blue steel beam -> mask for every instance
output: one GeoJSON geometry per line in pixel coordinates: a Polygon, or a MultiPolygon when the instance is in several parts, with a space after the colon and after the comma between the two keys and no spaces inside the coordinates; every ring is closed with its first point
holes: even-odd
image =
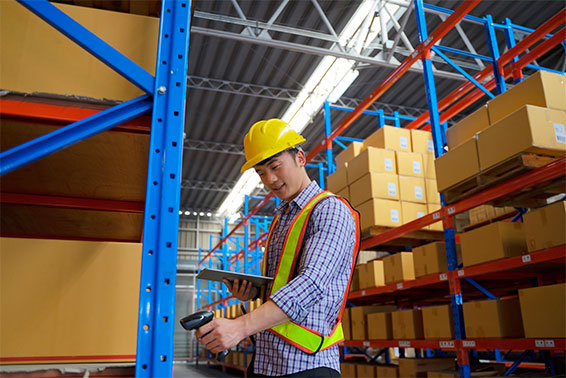
{"type": "Polygon", "coordinates": [[[501,75],[498,60],[500,56],[499,49],[495,33],[494,24],[491,14],[485,17],[485,30],[487,35],[487,39],[490,55],[492,59],[492,67],[494,74],[497,92],[498,95],[506,91],[505,78],[501,75]]]}
{"type": "Polygon", "coordinates": [[[488,90],[470,75],[443,53],[433,45],[432,49],[435,53],[470,81],[478,88],[484,92],[487,96],[491,98],[495,98],[495,96],[488,90]]]}
{"type": "Polygon", "coordinates": [[[102,111],[84,119],[66,126],[0,153],[0,176],[33,162],[74,144],[139,116],[152,108],[152,101],[150,95],[144,95],[139,97],[102,111]]]}
{"type": "Polygon", "coordinates": [[[154,94],[154,77],[141,67],[119,52],[97,36],[84,27],[46,0],[16,0],[22,5],[79,45],[125,78],[148,94],[154,94]]]}
{"type": "Polygon", "coordinates": [[[181,189],[181,173],[185,111],[191,0],[163,0],[162,4],[156,67],[151,134],[150,141],[143,237],[142,262],[140,285],[136,372],[136,377],[171,377],[173,364],[173,338],[175,323],[175,295],[180,193],[181,189]]]}
{"type": "Polygon", "coordinates": [[[475,54],[469,52],[454,48],[445,46],[436,45],[435,48],[443,51],[452,53],[469,57],[483,60],[487,61],[492,62],[492,58],[483,55],[475,54]]]}

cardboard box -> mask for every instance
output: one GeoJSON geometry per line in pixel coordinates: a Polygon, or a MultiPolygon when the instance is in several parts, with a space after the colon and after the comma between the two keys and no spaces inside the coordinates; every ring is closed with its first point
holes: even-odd
{"type": "Polygon", "coordinates": [[[394,200],[399,200],[400,196],[399,191],[399,185],[398,176],[394,174],[390,174],[371,172],[368,173],[349,186],[350,190],[351,202],[354,207],[363,203],[372,198],[378,198],[394,200]]]}
{"type": "Polygon", "coordinates": [[[468,302],[464,302],[463,308],[466,338],[520,338],[524,337],[523,326],[520,307],[518,298],[510,298],[501,300],[487,300],[468,302]]]}
{"type": "MultiPolygon", "coordinates": [[[[143,91],[134,85],[75,43],[28,10],[14,2],[1,1],[0,6],[0,13],[3,17],[0,23],[0,43],[3,53],[0,59],[0,88],[15,92],[32,93],[36,92],[63,95],[72,95],[103,99],[126,101],[142,95],[143,91]]],[[[153,75],[155,67],[159,30],[159,18],[72,5],[54,4],[57,8],[89,30],[153,75]]]]}
{"type": "Polygon", "coordinates": [[[425,182],[424,178],[404,176],[399,176],[399,180],[400,196],[401,201],[407,201],[425,204],[426,202],[426,191],[425,182]]]}
{"type": "Polygon", "coordinates": [[[397,171],[400,176],[424,177],[423,162],[423,155],[419,153],[408,152],[400,151],[396,151],[397,171]]]}
{"type": "MultiPolygon", "coordinates": [[[[422,313],[420,310],[405,310],[401,311],[392,312],[392,316],[393,338],[397,340],[412,339],[420,339],[424,338],[423,322],[422,313]]],[[[405,376],[400,374],[400,376],[405,376]]]]}
{"type": "Polygon", "coordinates": [[[346,378],[356,378],[356,364],[352,363],[341,363],[340,365],[341,373],[341,377],[346,378]]]}
{"type": "Polygon", "coordinates": [[[376,369],[376,365],[374,364],[357,364],[356,369],[357,374],[356,377],[361,378],[372,378],[377,377],[376,369]]]}
{"type": "Polygon", "coordinates": [[[488,109],[490,122],[492,125],[525,105],[532,105],[542,107],[562,110],[566,110],[566,79],[563,75],[542,71],[537,71],[536,73],[507,91],[488,102],[488,109]]]}
{"type": "Polygon", "coordinates": [[[389,340],[393,339],[392,326],[392,318],[391,313],[375,313],[367,315],[368,333],[368,340],[389,340]]]}
{"type": "Polygon", "coordinates": [[[377,371],[377,377],[382,378],[395,378],[399,377],[398,372],[398,366],[392,365],[378,365],[376,369],[377,371]]]}
{"type": "Polygon", "coordinates": [[[371,261],[379,258],[386,254],[386,253],[378,251],[372,251],[360,250],[358,253],[357,261],[357,265],[359,265],[367,263],[371,261]]]}
{"type": "Polygon", "coordinates": [[[501,120],[495,123],[489,128],[478,134],[478,151],[481,170],[485,170],[522,152],[527,152],[552,156],[566,156],[566,111],[549,109],[528,105],[523,107],[501,120]]]}
{"type": "MultiPolygon", "coordinates": [[[[443,231],[443,226],[442,221],[438,221],[428,226],[429,231],[430,230],[437,231],[443,231]]],[[[441,205],[439,204],[434,204],[428,203],[427,206],[427,214],[430,214],[437,211],[441,209],[441,205]]]]}
{"type": "Polygon", "coordinates": [[[435,167],[438,191],[442,192],[451,187],[463,181],[472,177],[480,172],[479,160],[476,139],[472,138],[456,148],[447,152],[435,160],[435,167]]]}
{"type": "Polygon", "coordinates": [[[435,159],[435,155],[431,154],[422,154],[423,164],[423,169],[424,177],[428,179],[436,179],[435,159]]]}
{"type": "Polygon", "coordinates": [[[336,171],[327,177],[327,189],[332,192],[336,193],[341,191],[348,186],[348,170],[346,166],[337,167],[336,171]]]}
{"type": "MultiPolygon", "coordinates": [[[[421,217],[425,216],[427,213],[427,208],[426,204],[409,202],[405,201],[401,201],[402,214],[404,223],[408,223],[421,217]]],[[[422,229],[426,229],[427,225],[426,227],[422,229]]]]}
{"type": "Polygon", "coordinates": [[[367,321],[366,316],[373,313],[390,311],[396,309],[392,306],[357,306],[350,309],[351,328],[352,340],[367,340],[368,336],[367,321]]]}
{"type": "Polygon", "coordinates": [[[349,162],[354,158],[359,155],[363,148],[363,142],[359,142],[353,141],[348,147],[341,152],[335,156],[336,168],[340,167],[345,166],[345,164],[349,162]]]}
{"type": "Polygon", "coordinates": [[[503,258],[521,255],[527,253],[527,247],[523,223],[517,222],[514,223],[502,221],[489,224],[485,226],[460,234],[460,241],[462,248],[462,253],[463,263],[465,267],[503,258]]]}
{"type": "Polygon", "coordinates": [[[525,236],[526,236],[527,248],[529,252],[545,249],[561,245],[566,244],[566,201],[559,201],[545,207],[535,210],[523,215],[525,236]]]}
{"type": "Polygon", "coordinates": [[[396,227],[402,225],[402,215],[400,202],[391,200],[374,198],[356,207],[356,208],[360,213],[361,217],[360,221],[362,230],[366,230],[372,226],[396,227]]]}
{"type": "Polygon", "coordinates": [[[414,267],[413,262],[413,256],[411,252],[401,252],[388,256],[383,259],[384,264],[385,280],[386,284],[402,281],[415,279],[414,267]]]}
{"type": "Polygon", "coordinates": [[[442,305],[440,306],[426,307],[422,309],[424,336],[425,339],[454,339],[454,329],[451,305],[442,305]]]}
{"type": "Polygon", "coordinates": [[[0,320],[0,358],[22,358],[23,364],[67,362],[66,358],[45,360],[45,356],[76,356],[75,362],[92,362],[91,355],[105,356],[100,361],[135,362],[142,248],[141,243],[127,243],[16,238],[0,238],[0,320]]]}
{"type": "Polygon", "coordinates": [[[427,377],[427,372],[432,370],[449,369],[455,369],[455,360],[451,358],[399,358],[399,377],[409,378],[416,377],[427,377]]]}
{"type": "Polygon", "coordinates": [[[362,152],[348,163],[348,183],[351,184],[369,172],[397,174],[397,169],[395,151],[388,150],[369,147],[362,152]]]}
{"type": "Polygon", "coordinates": [[[346,187],[340,191],[336,193],[335,194],[344,198],[349,201],[350,201],[350,190],[348,186],[346,187]]]}
{"type": "Polygon", "coordinates": [[[360,271],[360,289],[372,288],[370,287],[385,286],[383,260],[373,260],[361,266],[360,271]]]}
{"type": "MultiPolygon", "coordinates": [[[[413,255],[415,274],[416,277],[420,277],[437,273],[447,272],[448,268],[445,241],[440,241],[413,248],[413,255]]],[[[460,244],[456,244],[458,262],[461,262],[462,258],[460,244]]]]}
{"type": "Polygon", "coordinates": [[[410,152],[412,151],[411,140],[411,134],[409,129],[399,128],[391,126],[384,126],[366,138],[364,142],[364,148],[374,147],[399,151],[405,151],[410,152]]]}
{"type": "Polygon", "coordinates": [[[421,130],[415,129],[410,129],[411,135],[412,152],[418,152],[424,154],[430,154],[434,155],[434,146],[432,134],[430,131],[421,130]]]}
{"type": "Polygon", "coordinates": [[[552,285],[519,290],[519,298],[524,329],[525,337],[530,338],[548,337],[549,338],[566,338],[566,283],[552,285]]]}
{"type": "Polygon", "coordinates": [[[446,139],[449,150],[456,148],[475,136],[478,133],[488,128],[490,125],[487,105],[484,105],[462,120],[447,129],[446,134],[446,139]]]}
{"type": "Polygon", "coordinates": [[[438,190],[436,179],[425,179],[426,197],[427,203],[438,204],[440,204],[440,194],[438,190]]]}
{"type": "Polygon", "coordinates": [[[350,308],[345,308],[343,313],[342,322],[343,331],[345,340],[351,340],[352,335],[351,334],[351,325],[350,312],[350,308]]]}
{"type": "Polygon", "coordinates": [[[359,290],[359,286],[360,280],[359,282],[360,270],[360,266],[356,266],[353,273],[352,278],[350,285],[350,292],[358,291],[359,290]]]}

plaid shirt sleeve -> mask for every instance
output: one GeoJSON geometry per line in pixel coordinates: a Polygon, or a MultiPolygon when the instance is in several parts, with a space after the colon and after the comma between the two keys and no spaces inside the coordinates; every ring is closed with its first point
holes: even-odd
{"type": "Polygon", "coordinates": [[[311,228],[310,237],[304,241],[296,277],[287,284],[271,295],[271,300],[294,322],[299,324],[303,322],[315,304],[319,302],[328,290],[329,286],[340,272],[338,271],[343,264],[336,263],[347,259],[350,263],[345,266],[351,266],[353,245],[355,241],[355,222],[349,209],[342,201],[331,197],[320,202],[314,209],[309,222],[311,228]]]}

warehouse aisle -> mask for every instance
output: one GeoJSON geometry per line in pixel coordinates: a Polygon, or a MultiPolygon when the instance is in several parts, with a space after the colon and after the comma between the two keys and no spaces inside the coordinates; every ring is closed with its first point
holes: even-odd
{"type": "Polygon", "coordinates": [[[204,364],[200,363],[198,366],[194,364],[174,364],[173,371],[173,378],[193,378],[216,377],[222,377],[226,378],[235,377],[243,377],[243,373],[233,370],[228,369],[225,373],[221,371],[219,367],[208,367],[204,364]]]}

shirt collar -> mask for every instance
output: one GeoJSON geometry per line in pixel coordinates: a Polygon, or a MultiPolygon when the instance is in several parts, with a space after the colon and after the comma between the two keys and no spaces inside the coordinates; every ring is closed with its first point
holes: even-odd
{"type": "Polygon", "coordinates": [[[288,206],[294,206],[292,205],[298,206],[301,210],[311,199],[322,191],[316,181],[312,181],[306,188],[304,188],[298,196],[290,202],[286,201],[282,201],[275,209],[275,213],[280,213],[288,206]]]}

